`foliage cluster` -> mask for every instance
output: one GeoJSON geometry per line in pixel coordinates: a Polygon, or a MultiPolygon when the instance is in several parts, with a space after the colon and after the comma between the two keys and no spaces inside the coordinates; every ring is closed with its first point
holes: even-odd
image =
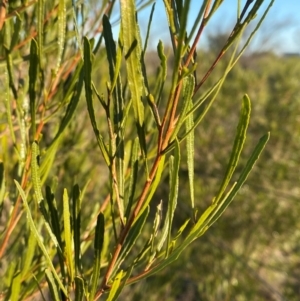
{"type": "MultiPolygon", "coordinates": [[[[264,69],[259,63],[267,64],[273,57],[249,58],[237,63],[251,39],[252,33],[240,49],[238,42],[249,23],[258,21],[254,34],[266,14],[255,16],[264,1],[259,0],[240,18],[217,54],[200,51],[196,57],[196,47],[206,25],[222,1],[202,1],[192,32],[186,32],[187,18],[191,1],[164,1],[169,22],[171,47],[169,53],[164,49],[168,42],[157,42],[157,74],[150,74],[147,46],[155,4],[151,9],[146,37],[141,39],[135,13],[146,3],[130,1],[103,1],[97,4],[60,0],[56,1],[5,1],[1,9],[1,91],[4,99],[1,114],[1,163],[0,167],[1,235],[0,256],[3,300],[23,300],[50,296],[50,300],[94,300],[99,299],[116,300],[123,290],[123,299],[135,300],[146,294],[157,300],[159,294],[165,294],[165,299],[173,300],[187,289],[178,287],[180,292],[170,289],[170,276],[174,267],[178,268],[179,282],[195,288],[196,299],[219,300],[234,297],[239,301],[252,294],[276,293],[291,297],[295,292],[293,277],[278,280],[286,292],[264,290],[261,282],[249,281],[253,274],[238,276],[245,266],[252,272],[263,263],[257,259],[266,244],[273,251],[272,241],[278,243],[284,238],[288,225],[272,220],[266,221],[265,214],[285,216],[291,226],[297,224],[289,205],[271,206],[262,189],[274,189],[273,181],[283,182],[283,187],[274,191],[274,199],[279,190],[295,193],[290,185],[298,158],[294,151],[296,140],[289,148],[292,160],[285,156],[284,146],[291,141],[281,140],[283,128],[278,125],[277,113],[286,118],[298,118],[297,105],[287,106],[290,102],[297,103],[299,96],[295,81],[285,81],[284,72],[289,72],[293,79],[299,69],[294,67],[292,71],[278,59],[278,65],[264,69]],[[261,167],[244,188],[240,190],[269,138],[269,133],[259,139],[261,133],[272,129],[275,138],[263,158],[261,167]],[[245,157],[240,155],[245,143],[251,109],[250,100],[245,91],[255,100],[255,122],[250,131],[245,157]],[[110,19],[114,6],[120,10],[121,27],[119,37],[113,37],[110,19]],[[145,286],[161,288],[149,294],[143,285],[134,285],[130,291],[124,287],[144,279],[145,286]],[[218,220],[235,196],[243,200],[218,220]],[[195,286],[196,273],[204,278],[195,286]],[[279,111],[274,105],[274,98],[278,99],[279,111]],[[241,118],[237,117],[242,100],[241,118]],[[266,229],[272,229],[272,235],[267,235],[266,229]],[[197,265],[200,269],[189,273],[197,265]],[[201,235],[201,245],[196,245],[201,235]],[[202,236],[209,229],[210,235],[202,236]],[[185,259],[187,269],[182,268],[185,259]]],[[[294,234],[284,250],[291,255],[299,234],[294,234]]],[[[289,272],[293,266],[286,264],[282,273],[289,272]]],[[[273,262],[264,265],[266,276],[273,262]]],[[[288,139],[291,128],[287,126],[284,138],[288,139]]]]}

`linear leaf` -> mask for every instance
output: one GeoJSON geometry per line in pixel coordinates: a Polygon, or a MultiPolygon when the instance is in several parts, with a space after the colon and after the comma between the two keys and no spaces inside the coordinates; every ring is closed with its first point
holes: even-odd
{"type": "MultiPolygon", "coordinates": [[[[174,23],[174,26],[177,27],[176,30],[176,35],[179,35],[176,39],[178,43],[177,43],[176,48],[175,50],[175,46],[173,46],[174,48],[175,56],[173,64],[172,85],[170,94],[173,94],[175,90],[178,83],[178,77],[180,73],[179,71],[183,54],[184,47],[184,43],[183,41],[185,40],[187,23],[189,9],[191,1],[185,1],[183,8],[181,11],[180,17],[179,15],[177,20],[176,18],[173,19],[174,23]],[[180,24],[180,28],[178,28],[179,26],[179,22],[180,24]]],[[[165,1],[164,0],[165,6],[167,1],[165,1]]],[[[172,10],[171,15],[173,11],[174,10],[172,10]]]]}
{"type": "Polygon", "coordinates": [[[32,261],[35,255],[36,241],[36,240],[32,231],[30,231],[27,243],[26,244],[26,253],[24,257],[25,258],[24,261],[21,272],[21,277],[24,278],[31,267],[32,261]]]}
{"type": "Polygon", "coordinates": [[[11,295],[9,299],[9,300],[14,301],[18,301],[20,296],[21,284],[21,272],[19,271],[17,271],[13,278],[11,288],[11,295]]]}
{"type": "Polygon", "coordinates": [[[38,48],[37,43],[33,38],[31,41],[30,51],[29,68],[29,88],[30,110],[31,118],[32,136],[34,140],[36,130],[36,88],[38,69],[38,48]]]}
{"type": "Polygon", "coordinates": [[[129,180],[129,186],[127,190],[126,199],[126,204],[125,202],[126,207],[126,211],[125,215],[127,221],[130,215],[132,206],[134,199],[134,194],[136,190],[136,186],[138,177],[138,168],[139,148],[139,143],[137,137],[133,142],[133,144],[131,152],[130,173],[129,180]]]}
{"type": "Polygon", "coordinates": [[[154,12],[156,3],[154,2],[151,8],[151,10],[148,23],[147,28],[146,36],[143,50],[143,57],[145,54],[147,49],[149,36],[150,34],[151,23],[152,23],[154,12]]]}
{"type": "Polygon", "coordinates": [[[97,218],[97,223],[95,232],[94,249],[94,256],[93,269],[90,288],[89,299],[90,301],[94,300],[95,293],[96,293],[98,282],[100,277],[101,261],[101,253],[103,246],[104,241],[105,223],[104,217],[103,213],[99,213],[99,214],[97,218]]]}
{"type": "Polygon", "coordinates": [[[116,46],[113,38],[111,26],[108,17],[104,14],[103,21],[103,27],[106,50],[109,65],[110,79],[112,83],[117,77],[116,83],[114,86],[114,90],[110,91],[113,95],[114,132],[116,137],[116,143],[114,148],[114,152],[112,155],[116,157],[116,168],[118,188],[118,193],[119,207],[121,219],[123,219],[124,215],[124,151],[124,129],[122,126],[124,111],[124,103],[123,99],[122,90],[121,79],[119,73],[120,70],[116,68],[117,55],[116,50],[116,46]]]}
{"type": "Polygon", "coordinates": [[[141,233],[145,224],[148,215],[150,210],[149,209],[149,205],[147,208],[142,214],[131,228],[122,247],[118,260],[115,266],[116,266],[117,269],[125,258],[126,258],[130,251],[134,246],[137,239],[141,233]]]}
{"type": "MultiPolygon", "coordinates": [[[[191,206],[193,210],[195,205],[194,196],[194,152],[195,148],[194,139],[194,130],[192,129],[194,125],[194,122],[193,113],[190,113],[187,117],[185,121],[186,132],[190,132],[189,133],[186,138],[187,154],[187,158],[188,174],[190,191],[191,205],[191,206]]],[[[187,110],[190,110],[193,106],[192,98],[190,98],[188,102],[187,110]]]]}
{"type": "Polygon", "coordinates": [[[1,214],[3,207],[3,203],[5,195],[5,178],[4,165],[2,161],[0,161],[0,214],[1,214]]]}
{"type": "Polygon", "coordinates": [[[117,291],[115,292],[113,297],[111,301],[113,301],[117,300],[117,299],[124,288],[126,284],[127,281],[131,275],[134,267],[136,265],[132,264],[132,265],[125,273],[124,271],[120,271],[120,272],[117,276],[117,278],[120,273],[121,275],[120,274],[121,279],[121,283],[119,284],[118,285],[117,291]],[[122,275],[121,273],[122,272],[122,275]]]}
{"type": "Polygon", "coordinates": [[[45,246],[43,243],[43,239],[40,236],[37,229],[36,230],[35,224],[32,218],[30,209],[27,202],[27,198],[24,191],[20,185],[15,179],[14,181],[22,199],[24,204],[24,206],[31,231],[33,232],[39,246],[44,256],[45,256],[46,262],[49,268],[52,272],[54,277],[57,281],[62,291],[65,295],[65,296],[69,296],[66,289],[62,283],[57,273],[45,246]]]}
{"type": "Polygon", "coordinates": [[[178,121],[177,120],[176,126],[173,132],[170,140],[173,141],[176,137],[185,120],[187,117],[187,113],[189,110],[191,99],[194,93],[195,81],[195,80],[193,75],[189,75],[183,79],[183,102],[182,107],[180,110],[178,121]]]}
{"type": "Polygon", "coordinates": [[[218,202],[221,198],[228,184],[231,179],[237,165],[244,143],[246,139],[246,132],[249,124],[251,109],[251,103],[249,98],[246,94],[243,98],[242,108],[241,111],[239,123],[237,127],[237,131],[231,154],[226,172],[219,190],[215,198],[214,202],[218,202]]]}
{"type": "Polygon", "coordinates": [[[44,198],[42,194],[41,187],[40,175],[39,170],[39,157],[40,153],[39,148],[37,142],[33,142],[32,145],[32,152],[31,169],[33,186],[36,199],[39,205],[44,198]]]}
{"type": "Polygon", "coordinates": [[[83,301],[84,299],[85,294],[84,287],[84,282],[83,278],[79,277],[80,276],[75,276],[75,301],[83,301]]]}
{"type": "Polygon", "coordinates": [[[72,96],[67,108],[66,112],[61,122],[58,130],[50,146],[47,150],[46,154],[44,155],[44,159],[41,165],[40,169],[42,177],[42,182],[43,182],[53,164],[57,148],[62,138],[63,133],[71,121],[76,109],[79,102],[83,85],[83,73],[82,68],[83,64],[80,63],[72,76],[72,80],[69,88],[66,93],[63,103],[67,102],[67,100],[72,93],[72,96]]]}
{"type": "Polygon", "coordinates": [[[149,245],[151,242],[151,251],[152,255],[149,261],[150,262],[151,262],[155,255],[154,245],[155,239],[157,236],[159,232],[162,220],[163,206],[163,204],[162,199],[159,204],[156,207],[156,212],[153,224],[153,228],[152,233],[149,240],[149,245]]]}
{"type": "MultiPolygon", "coordinates": [[[[8,49],[4,49],[6,53],[6,63],[8,75],[9,82],[9,86],[11,89],[16,100],[17,98],[18,100],[18,92],[15,85],[14,80],[14,71],[13,60],[12,55],[8,49]]],[[[9,24],[8,22],[7,24],[9,24]]]]}
{"type": "Polygon", "coordinates": [[[68,194],[66,189],[64,189],[63,196],[63,211],[64,231],[65,251],[65,255],[68,272],[71,281],[73,284],[74,278],[74,266],[73,262],[72,241],[71,218],[69,204],[69,199],[68,194]]]}
{"type": "Polygon", "coordinates": [[[118,289],[119,287],[124,273],[122,269],[116,276],[113,282],[110,292],[108,296],[107,301],[112,301],[116,300],[118,296],[117,295],[118,289]]]}
{"type": "Polygon", "coordinates": [[[109,62],[109,67],[110,79],[112,83],[114,79],[116,75],[115,73],[116,71],[115,65],[116,63],[116,47],[115,42],[113,38],[111,25],[107,16],[104,13],[103,20],[103,33],[105,41],[106,50],[108,62],[109,62]]]}
{"type": "Polygon", "coordinates": [[[169,166],[170,189],[170,191],[168,205],[168,211],[167,213],[169,221],[168,234],[167,250],[166,257],[168,254],[171,241],[171,236],[172,224],[175,210],[177,206],[178,190],[179,182],[179,178],[180,156],[180,150],[178,141],[176,138],[175,143],[174,157],[172,156],[170,157],[169,166]]]}
{"type": "Polygon", "coordinates": [[[35,194],[39,208],[42,213],[44,220],[44,224],[48,233],[49,233],[50,237],[57,248],[60,248],[60,245],[59,245],[56,237],[51,228],[49,218],[46,210],[44,204],[44,198],[42,194],[41,187],[40,175],[39,170],[39,152],[40,154],[39,148],[37,142],[33,142],[32,145],[32,151],[31,168],[32,180],[35,194]]]}
{"type": "Polygon", "coordinates": [[[66,24],[66,1],[64,0],[59,0],[58,5],[58,51],[58,59],[55,73],[57,73],[59,68],[60,68],[61,62],[63,55],[65,42],[66,24]]]}
{"type": "Polygon", "coordinates": [[[16,14],[16,17],[14,25],[14,31],[11,39],[10,50],[11,52],[17,43],[18,43],[20,35],[20,31],[22,27],[22,21],[20,16],[17,12],[16,14]]]}
{"type": "Polygon", "coordinates": [[[142,73],[141,58],[141,46],[139,43],[140,39],[136,22],[135,15],[136,14],[135,7],[135,0],[120,0],[121,8],[121,29],[123,33],[124,53],[125,51],[126,68],[128,76],[128,81],[132,99],[135,119],[139,126],[142,127],[144,122],[144,113],[143,98],[145,93],[144,80],[142,73]]]}
{"type": "Polygon", "coordinates": [[[164,46],[162,41],[160,39],[159,42],[157,46],[157,50],[160,61],[160,68],[159,70],[161,74],[161,78],[160,85],[157,97],[158,102],[157,105],[160,102],[163,90],[167,75],[167,58],[165,54],[164,53],[164,46]]]}
{"type": "MultiPolygon", "coordinates": [[[[122,46],[119,38],[119,42],[117,46],[116,55],[115,69],[114,76],[111,86],[112,91],[114,89],[116,84],[119,77],[120,70],[122,61],[122,56],[123,44],[122,46]]],[[[121,35],[121,32],[120,33],[121,35]]]]}
{"type": "Polygon", "coordinates": [[[161,179],[164,168],[165,156],[162,156],[158,166],[156,174],[153,182],[152,182],[150,190],[146,199],[136,219],[137,220],[148,206],[159,184],[161,179]]]}
{"type": "Polygon", "coordinates": [[[12,102],[10,99],[11,96],[10,87],[9,70],[8,63],[6,69],[4,73],[5,89],[4,102],[5,106],[6,116],[10,134],[11,140],[16,146],[16,137],[14,128],[13,124],[12,109],[12,102]]]}
{"type": "Polygon", "coordinates": [[[52,273],[50,269],[46,269],[45,272],[45,274],[49,289],[52,299],[52,300],[59,301],[61,300],[59,290],[56,283],[52,273]]]}
{"type": "Polygon", "coordinates": [[[246,180],[253,167],[258,159],[270,137],[270,133],[268,133],[262,137],[261,138],[255,148],[247,162],[238,180],[234,186],[232,188],[227,195],[222,201],[218,207],[218,211],[212,216],[211,215],[210,221],[208,226],[210,226],[220,217],[236,195],[246,180]]]}
{"type": "Polygon", "coordinates": [[[74,249],[75,270],[77,275],[81,270],[81,262],[80,241],[80,237],[81,217],[81,203],[82,199],[81,198],[81,194],[79,188],[80,187],[76,184],[73,188],[73,193],[72,197],[73,203],[72,209],[73,207],[73,211],[72,215],[73,219],[74,249]]]}
{"type": "Polygon", "coordinates": [[[38,38],[38,48],[40,64],[41,68],[43,65],[42,59],[43,57],[43,45],[44,27],[44,0],[39,0],[37,3],[37,12],[38,20],[37,24],[38,38]]]}
{"type": "Polygon", "coordinates": [[[66,278],[65,271],[64,257],[63,252],[64,246],[62,242],[63,238],[62,237],[62,232],[60,227],[58,211],[57,210],[57,205],[55,200],[54,195],[51,191],[50,187],[46,185],[46,198],[48,206],[50,213],[51,224],[51,228],[58,242],[58,256],[61,272],[63,279],[66,278]]]}
{"type": "Polygon", "coordinates": [[[110,160],[108,152],[104,143],[104,142],[103,138],[98,129],[95,116],[93,104],[92,85],[91,75],[92,69],[91,47],[87,37],[84,37],[84,76],[85,86],[86,96],[87,106],[91,122],[96,138],[104,159],[108,167],[109,165],[110,167],[110,160]]]}

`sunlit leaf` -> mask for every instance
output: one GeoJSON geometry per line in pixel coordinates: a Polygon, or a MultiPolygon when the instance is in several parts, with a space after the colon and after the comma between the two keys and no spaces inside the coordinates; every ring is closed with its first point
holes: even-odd
{"type": "Polygon", "coordinates": [[[94,247],[94,253],[93,270],[92,274],[90,290],[89,295],[89,300],[94,300],[94,298],[99,280],[100,276],[101,262],[101,253],[103,245],[104,239],[105,224],[104,217],[104,216],[101,212],[98,216],[95,234],[94,247]]]}
{"type": "Polygon", "coordinates": [[[25,193],[20,185],[17,181],[14,181],[16,185],[24,204],[24,206],[27,216],[29,224],[29,226],[31,230],[34,234],[36,240],[42,252],[45,257],[46,263],[51,271],[52,271],[53,275],[57,282],[60,288],[65,295],[66,296],[68,296],[67,292],[61,280],[54,267],[51,259],[43,242],[43,240],[37,230],[34,222],[32,218],[30,209],[27,202],[27,198],[25,194],[25,193]]]}
{"type": "Polygon", "coordinates": [[[66,189],[64,189],[63,196],[63,211],[64,231],[65,251],[65,255],[67,264],[68,274],[72,283],[74,280],[74,273],[73,253],[72,249],[73,243],[72,237],[73,237],[72,233],[71,224],[71,217],[69,205],[69,199],[68,194],[66,189]]]}
{"type": "Polygon", "coordinates": [[[140,40],[135,17],[135,2],[132,0],[120,0],[121,8],[121,22],[123,34],[124,49],[128,79],[131,95],[133,101],[133,105],[134,113],[136,121],[141,128],[144,123],[144,113],[143,98],[145,95],[144,80],[142,75],[141,58],[141,46],[138,41],[140,40]]]}

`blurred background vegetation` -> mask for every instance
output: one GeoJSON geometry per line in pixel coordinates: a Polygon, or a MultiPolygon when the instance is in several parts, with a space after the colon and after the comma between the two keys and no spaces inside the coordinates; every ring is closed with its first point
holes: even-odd
{"type": "MultiPolygon", "coordinates": [[[[192,244],[173,265],[157,275],[125,289],[121,300],[142,300],[146,294],[148,301],[161,300],[211,301],[222,300],[283,300],[298,301],[300,294],[300,192],[299,188],[300,152],[300,57],[287,57],[270,52],[257,52],[253,51],[242,58],[228,76],[216,102],[195,133],[195,181],[196,205],[200,211],[209,204],[224,173],[235,132],[242,97],[246,92],[252,101],[252,114],[243,157],[247,159],[247,150],[251,151],[261,134],[270,131],[271,138],[265,150],[242,190],[220,220],[200,239],[192,244]]],[[[64,187],[70,188],[76,183],[86,183],[84,206],[86,220],[82,220],[83,228],[90,223],[89,217],[98,210],[108,194],[108,174],[99,153],[94,151],[97,147],[91,128],[84,102],[80,101],[76,115],[69,127],[48,178],[49,185],[56,188],[56,195],[61,196],[64,187]]],[[[0,116],[1,160],[6,162],[7,187],[13,187],[13,179],[20,178],[20,167],[17,163],[22,156],[22,145],[14,145],[6,122],[6,103],[0,101],[0,116]]],[[[210,35],[207,49],[198,49],[198,58],[200,65],[198,77],[202,77],[213,61],[224,40],[224,33],[210,35]]],[[[29,43],[25,44],[17,51],[11,52],[14,63],[14,73],[19,75],[15,82],[18,92],[16,99],[21,99],[28,87],[28,82],[23,82],[23,73],[28,67],[27,55],[29,43]]],[[[46,104],[51,115],[42,132],[44,148],[53,138],[64,111],[57,109],[67,105],[60,103],[59,93],[52,101],[46,104]]],[[[175,218],[179,227],[186,218],[188,207],[186,203],[189,197],[187,168],[182,166],[181,172],[178,209],[175,218]]],[[[105,83],[109,78],[104,50],[100,48],[95,58],[94,78],[98,91],[105,93],[105,83]]],[[[149,84],[154,86],[159,62],[155,50],[146,53],[146,62],[149,84]]],[[[26,239],[18,236],[27,220],[23,219],[13,234],[11,245],[16,254],[26,248],[26,239]],[[22,240],[18,245],[15,240],[22,240]]],[[[226,56],[204,85],[210,86],[223,74],[226,64],[226,56]]],[[[49,36],[44,48],[49,55],[46,64],[56,63],[56,54],[53,50],[53,41],[49,36]]],[[[157,203],[168,195],[168,178],[155,195],[157,203]]],[[[1,261],[0,277],[9,270],[9,266],[15,258],[8,256],[1,261]]],[[[1,232],[12,204],[5,202],[0,223],[1,232]]],[[[67,91],[70,77],[62,78],[58,85],[58,91],[67,91]]],[[[7,93],[4,75],[0,74],[0,95],[7,93]]],[[[30,32],[33,21],[29,10],[24,31],[30,32]]],[[[23,112],[15,112],[17,106],[13,103],[12,108],[15,119],[23,112]]],[[[1,48],[0,63],[4,65],[5,50],[1,48]]],[[[76,48],[64,55],[73,59],[76,48]]],[[[168,68],[172,68],[172,56],[168,57],[168,68]]],[[[45,74],[45,82],[50,81],[51,74],[45,74]]],[[[7,285],[0,282],[0,292],[7,285]]],[[[17,141],[22,134],[16,129],[17,141]]],[[[64,62],[67,66],[72,64],[71,59],[64,62]]],[[[6,36],[1,36],[3,44],[6,36]]],[[[243,168],[243,160],[238,167],[243,168]]],[[[104,117],[99,113],[98,120],[104,117]]],[[[15,1],[17,7],[20,3],[15,1]]]]}

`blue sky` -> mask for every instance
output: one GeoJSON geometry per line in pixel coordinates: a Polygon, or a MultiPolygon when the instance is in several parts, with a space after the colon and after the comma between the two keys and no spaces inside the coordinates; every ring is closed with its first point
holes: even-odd
{"type": "MultiPolygon", "coordinates": [[[[275,0],[263,25],[260,29],[259,33],[253,41],[251,46],[253,50],[272,50],[278,53],[291,52],[295,52],[300,53],[300,0],[275,0]]],[[[211,34],[214,32],[230,32],[236,19],[237,4],[238,0],[224,0],[220,8],[213,17],[209,25],[206,30],[206,34],[211,34]]],[[[165,13],[163,4],[163,0],[157,0],[151,33],[152,47],[156,47],[159,38],[164,41],[168,40],[168,30],[165,18],[165,13]]],[[[190,28],[194,19],[202,3],[202,0],[193,0],[189,20],[190,28]]],[[[143,10],[139,15],[139,20],[141,24],[142,35],[149,17],[150,7],[143,10]]],[[[205,46],[205,34],[203,38],[200,42],[200,46],[205,46]]],[[[264,8],[269,4],[270,0],[265,0],[264,8]]],[[[241,6],[242,8],[247,0],[241,0],[241,6]]]]}

